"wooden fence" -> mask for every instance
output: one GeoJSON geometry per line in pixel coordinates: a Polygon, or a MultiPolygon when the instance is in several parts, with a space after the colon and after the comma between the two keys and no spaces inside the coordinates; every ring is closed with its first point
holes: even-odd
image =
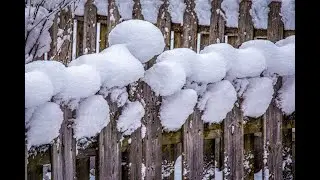
{"type": "MultiPolygon", "coordinates": [[[[215,179],[214,169],[218,168],[223,174],[224,179],[254,179],[254,174],[261,170],[263,175],[268,171],[269,179],[294,179],[295,135],[294,115],[289,117],[283,116],[273,100],[265,114],[261,117],[256,119],[243,117],[242,113],[236,105],[221,124],[205,124],[201,119],[201,112],[195,109],[181,129],[176,132],[163,132],[158,115],[159,105],[156,103],[159,99],[144,82],[138,82],[138,87],[144,92],[140,95],[146,103],[145,116],[142,121],[146,134],[143,138],[140,127],[129,137],[121,138],[121,134],[116,129],[116,119],[122,111],[109,101],[111,114],[110,123],[102,131],[95,140],[84,149],[76,149],[76,141],[72,136],[72,123],[69,119],[74,118],[74,113],[63,106],[64,120],[61,128],[59,137],[53,145],[44,145],[35,153],[29,153],[27,170],[28,174],[27,179],[38,180],[43,178],[43,165],[51,164],[51,175],[53,180],[89,180],[90,165],[95,167],[95,178],[100,180],[137,179],[156,180],[163,179],[174,180],[174,162],[181,154],[183,161],[182,166],[184,179],[196,180],[205,179],[215,179]]],[[[212,0],[212,14],[210,26],[197,26],[197,18],[194,10],[195,4],[193,0],[185,0],[186,6],[183,19],[183,26],[171,23],[170,14],[168,10],[168,0],[165,0],[159,11],[157,25],[164,35],[167,49],[186,47],[190,48],[197,52],[212,43],[226,42],[236,47],[246,41],[254,39],[267,39],[275,42],[295,33],[285,30],[279,14],[281,2],[271,2],[268,20],[268,26],[266,30],[254,29],[250,14],[251,4],[250,0],[242,0],[240,4],[239,28],[226,28],[224,19],[216,13],[216,9],[221,9],[221,0],[212,0]]],[[[56,17],[51,30],[52,43],[50,52],[41,58],[48,59],[58,59],[66,64],[75,58],[85,53],[96,53],[107,47],[107,36],[111,29],[119,22],[120,16],[114,0],[109,0],[108,16],[97,15],[97,9],[90,0],[88,0],[85,6],[84,16],[72,18],[70,9],[62,10],[56,17]],[[62,45],[57,42],[59,29],[65,29],[64,33],[68,33],[67,29],[73,29],[70,39],[66,39],[62,45]]],[[[134,0],[133,19],[143,19],[139,0],[134,0]]],[[[274,89],[279,89],[282,80],[280,78],[274,89]]],[[[152,60],[147,63],[147,69],[154,64],[152,60]]],[[[136,99],[137,95],[133,95],[130,99],[136,99]]]]}

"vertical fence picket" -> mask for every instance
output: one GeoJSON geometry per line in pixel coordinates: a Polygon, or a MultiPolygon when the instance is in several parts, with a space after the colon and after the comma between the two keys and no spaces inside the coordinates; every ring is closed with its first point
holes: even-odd
{"type": "MultiPolygon", "coordinates": [[[[275,99],[273,98],[265,114],[263,124],[266,131],[264,145],[267,157],[267,161],[264,168],[265,168],[264,173],[268,170],[269,178],[271,180],[275,179],[279,180],[283,179],[282,170],[282,131],[281,133],[283,117],[281,110],[276,106],[275,99]]],[[[274,2],[274,1],[269,4],[270,10],[268,17],[267,39],[271,41],[275,42],[283,38],[283,31],[284,27],[281,19],[280,12],[281,5],[280,2],[274,2]]],[[[281,86],[283,78],[279,77],[275,86],[274,87],[275,91],[274,96],[276,96],[277,92],[281,86]]]]}
{"type": "MultiPolygon", "coordinates": [[[[202,179],[203,167],[203,123],[201,119],[201,112],[196,108],[194,108],[194,112],[190,115],[183,126],[183,146],[182,167],[184,172],[186,169],[186,173],[183,172],[184,179],[198,180],[202,179]]],[[[189,48],[196,51],[197,33],[197,17],[195,11],[195,2],[191,0],[185,0],[186,8],[183,17],[182,37],[181,46],[185,48],[189,48]]]]}

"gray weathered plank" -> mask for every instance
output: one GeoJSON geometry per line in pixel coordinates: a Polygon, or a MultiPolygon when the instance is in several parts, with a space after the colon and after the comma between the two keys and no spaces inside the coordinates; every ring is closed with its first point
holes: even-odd
{"type": "MultiPolygon", "coordinates": [[[[141,132],[141,127],[140,127],[134,131],[131,135],[131,142],[129,150],[129,179],[132,180],[145,179],[145,173],[142,177],[142,166],[145,166],[145,160],[143,157],[144,148],[143,143],[143,138],[141,132]]],[[[142,88],[143,87],[142,82],[138,81],[136,88],[132,88],[131,84],[129,87],[129,99],[132,101],[136,101],[136,100],[140,101],[142,97],[140,95],[142,88]]],[[[132,18],[135,19],[139,19],[143,20],[144,18],[141,11],[141,7],[140,0],[134,0],[134,2],[132,14],[132,18]]],[[[141,119],[142,123],[143,125],[143,119],[142,121],[141,119]]]]}
{"type": "Polygon", "coordinates": [[[203,167],[203,142],[204,144],[203,137],[203,123],[201,119],[201,112],[197,109],[195,109],[193,113],[190,115],[183,127],[183,161],[183,169],[186,169],[186,175],[184,175],[185,178],[194,180],[198,180],[202,179],[203,167]]]}
{"type": "Polygon", "coordinates": [[[120,140],[121,136],[117,129],[116,122],[120,114],[121,109],[117,108],[117,103],[112,103],[110,99],[110,97],[107,98],[110,110],[110,121],[106,128],[105,127],[99,135],[99,171],[99,178],[100,180],[107,179],[116,179],[120,180],[121,178],[121,161],[122,163],[121,156],[121,144],[120,140]]]}
{"type": "Polygon", "coordinates": [[[108,0],[108,9],[107,26],[107,34],[105,35],[106,37],[106,44],[107,42],[106,47],[110,46],[108,44],[108,36],[112,29],[119,23],[120,17],[119,11],[117,6],[116,4],[116,0],[108,0]]]}
{"type": "Polygon", "coordinates": [[[223,11],[221,8],[221,4],[222,0],[212,0],[211,3],[212,8],[211,9],[210,30],[209,28],[209,40],[210,44],[216,43],[220,43],[225,42],[224,38],[225,34],[225,21],[223,17],[222,16],[223,11]]]}
{"type": "Polygon", "coordinates": [[[144,18],[142,12],[142,10],[140,0],[133,0],[134,4],[133,6],[132,17],[134,19],[139,19],[143,20],[144,18]]]}
{"type": "Polygon", "coordinates": [[[53,144],[51,153],[52,157],[52,178],[56,180],[72,180],[76,178],[76,145],[75,140],[73,137],[72,127],[72,123],[69,119],[73,118],[72,117],[71,111],[66,107],[61,107],[62,110],[64,114],[64,119],[61,126],[60,130],[60,134],[58,138],[56,139],[54,144],[53,144]]]}
{"type": "Polygon", "coordinates": [[[182,36],[181,47],[188,48],[192,49],[192,50],[196,51],[197,35],[197,16],[195,10],[195,2],[192,0],[185,0],[186,8],[183,15],[183,19],[182,36]]]}
{"type": "Polygon", "coordinates": [[[132,180],[141,180],[142,178],[141,170],[142,168],[142,143],[141,132],[141,128],[139,128],[131,134],[131,142],[129,150],[129,179],[132,180]]]}
{"type": "MultiPolygon", "coordinates": [[[[107,98],[110,110],[110,121],[108,125],[103,129],[99,135],[99,150],[97,161],[99,161],[99,172],[98,179],[102,180],[105,179],[111,179],[120,180],[122,176],[121,175],[121,168],[122,170],[121,161],[122,163],[120,147],[121,149],[121,144],[120,140],[121,136],[120,132],[118,132],[117,127],[117,120],[120,114],[121,108],[118,108],[117,103],[111,101],[110,95],[107,98]]],[[[116,5],[114,0],[108,0],[108,14],[107,23],[108,21],[107,28],[107,33],[99,36],[105,38],[105,42],[107,42],[107,36],[112,29],[119,21],[119,13],[116,5]]],[[[106,47],[109,44],[105,44],[106,47]]]]}
{"type": "Polygon", "coordinates": [[[59,15],[58,17],[58,13],[56,13],[54,18],[53,23],[49,30],[51,39],[50,50],[48,53],[48,59],[53,59],[53,58],[55,55],[57,51],[57,42],[58,26],[58,20],[57,22],[59,15]]]}
{"type": "Polygon", "coordinates": [[[95,53],[96,49],[96,34],[97,14],[97,7],[94,5],[93,0],[88,0],[85,4],[84,14],[83,37],[83,54],[91,53],[95,53]]]}
{"type": "Polygon", "coordinates": [[[272,1],[269,5],[270,10],[268,16],[268,22],[267,35],[267,39],[275,43],[277,41],[283,39],[284,35],[284,27],[283,22],[281,19],[282,17],[280,16],[281,10],[281,2],[272,1]]]}
{"type": "Polygon", "coordinates": [[[235,105],[231,112],[229,112],[224,120],[224,162],[224,172],[223,170],[224,179],[230,179],[235,180],[242,179],[244,175],[243,168],[243,155],[244,157],[243,149],[244,145],[243,134],[243,117],[241,110],[237,107],[235,105]]]}
{"type": "Polygon", "coordinates": [[[72,46],[72,35],[73,23],[72,16],[71,7],[67,7],[66,9],[62,9],[60,12],[60,17],[59,15],[60,21],[58,27],[60,31],[63,30],[63,32],[60,36],[60,34],[57,35],[60,41],[64,41],[63,42],[60,46],[61,47],[56,47],[56,54],[50,58],[56,59],[64,64],[68,64],[71,60],[72,46]]]}
{"type": "MultiPolygon", "coordinates": [[[[264,150],[267,156],[265,157],[267,161],[266,162],[263,173],[264,175],[265,170],[269,170],[269,179],[275,179],[279,180],[283,179],[282,172],[282,130],[281,132],[282,127],[283,115],[280,109],[276,105],[274,97],[265,114],[264,119],[265,138],[264,139],[264,150]]],[[[270,10],[268,17],[268,21],[267,36],[268,40],[274,42],[279,40],[283,38],[283,24],[281,20],[280,11],[281,6],[280,2],[271,2],[269,6],[270,10]]],[[[279,77],[276,84],[274,88],[276,93],[281,86],[283,78],[279,77]]],[[[274,96],[275,98],[276,94],[275,92],[274,96]]]]}
{"type": "MultiPolygon", "coordinates": [[[[169,11],[169,2],[168,0],[164,0],[163,4],[160,6],[157,21],[157,27],[159,28],[163,35],[165,43],[165,49],[163,50],[169,50],[170,48],[170,43],[171,23],[171,17],[169,11]]],[[[163,148],[162,155],[162,172],[163,176],[162,179],[167,180],[173,180],[174,176],[174,172],[175,152],[174,145],[165,145],[161,147],[163,148]]],[[[155,62],[150,62],[155,60],[155,58],[154,58],[148,62],[148,66],[150,66],[155,62]]],[[[157,123],[159,125],[158,129],[162,129],[161,124],[157,123]]],[[[159,97],[159,102],[161,102],[161,97],[159,97]]]]}
{"type": "Polygon", "coordinates": [[[252,18],[249,11],[250,11],[252,2],[250,1],[252,0],[243,0],[240,2],[239,15],[238,30],[238,34],[237,47],[241,45],[242,43],[246,41],[251,40],[254,38],[254,27],[252,22],[252,18]]]}
{"type": "Polygon", "coordinates": [[[84,22],[82,21],[77,21],[77,32],[76,39],[77,37],[76,44],[76,57],[78,57],[82,55],[83,55],[83,44],[84,30],[83,32],[84,28],[84,22]]]}
{"type": "Polygon", "coordinates": [[[146,83],[142,82],[143,94],[142,96],[145,103],[145,115],[143,119],[143,123],[146,129],[145,137],[143,139],[143,146],[145,162],[146,169],[145,174],[145,178],[148,180],[154,180],[161,179],[161,168],[162,158],[161,154],[162,140],[162,126],[158,114],[160,106],[158,102],[160,100],[159,98],[146,83]]]}
{"type": "MultiPolygon", "coordinates": [[[[183,169],[186,169],[186,174],[184,174],[184,178],[187,179],[198,180],[202,179],[203,167],[203,123],[201,119],[201,112],[195,108],[194,112],[190,115],[183,127],[183,161],[182,165],[183,169]]],[[[192,49],[192,50],[196,51],[197,35],[197,17],[195,11],[195,2],[191,0],[185,0],[186,7],[185,11],[183,15],[183,19],[182,36],[181,47],[188,48],[192,49]]]]}

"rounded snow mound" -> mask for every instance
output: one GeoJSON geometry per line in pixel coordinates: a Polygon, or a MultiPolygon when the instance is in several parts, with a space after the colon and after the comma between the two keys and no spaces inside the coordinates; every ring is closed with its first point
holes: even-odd
{"type": "Polygon", "coordinates": [[[164,62],[157,63],[145,72],[144,80],[151,88],[157,95],[166,96],[172,95],[173,94],[178,91],[182,88],[186,81],[186,74],[184,70],[181,66],[181,65],[175,62],[163,61],[164,62]]]}
{"type": "Polygon", "coordinates": [[[66,68],[67,76],[66,86],[64,90],[59,95],[58,93],[58,97],[60,97],[64,100],[76,99],[83,98],[93,95],[100,89],[101,83],[100,76],[96,69],[88,65],[83,64],[85,65],[75,66],[74,66],[66,68]]]}
{"type": "Polygon", "coordinates": [[[62,91],[65,85],[66,74],[66,67],[61,63],[57,61],[34,61],[25,65],[25,72],[38,71],[40,71],[44,73],[48,76],[52,83],[53,87],[53,94],[55,95],[62,91]]]}
{"type": "Polygon", "coordinates": [[[29,72],[25,73],[25,108],[28,108],[42,104],[50,100],[53,95],[53,90],[54,88],[52,83],[49,78],[45,73],[38,71],[31,71],[33,72],[29,72]]]}
{"type": "Polygon", "coordinates": [[[108,41],[111,46],[117,44],[126,44],[131,54],[141,61],[143,63],[147,62],[155,56],[159,54],[164,50],[165,44],[163,35],[158,27],[149,22],[141,20],[127,20],[117,25],[110,33],[108,37],[108,41]]]}
{"type": "Polygon", "coordinates": [[[176,48],[174,49],[165,51],[158,56],[156,61],[157,63],[165,61],[173,61],[179,63],[184,69],[188,78],[189,77],[192,75],[192,70],[194,61],[197,59],[197,54],[192,50],[188,48],[176,48]]]}

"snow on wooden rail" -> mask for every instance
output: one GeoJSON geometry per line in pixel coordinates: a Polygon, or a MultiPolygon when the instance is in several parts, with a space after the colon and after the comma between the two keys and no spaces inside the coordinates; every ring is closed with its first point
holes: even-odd
{"type": "MultiPolygon", "coordinates": [[[[250,178],[263,167],[263,174],[269,170],[270,177],[277,179],[280,175],[270,162],[282,162],[281,156],[273,153],[272,149],[275,142],[268,135],[279,132],[264,122],[273,123],[273,119],[263,115],[266,111],[281,117],[283,112],[271,110],[268,104],[272,103],[274,108],[280,107],[285,114],[291,114],[294,110],[294,36],[278,42],[293,32],[284,30],[279,13],[281,6],[278,2],[273,2],[269,5],[270,11],[269,16],[274,16],[278,20],[267,25],[267,30],[257,30],[245,27],[253,26],[250,14],[250,1],[244,1],[239,4],[240,15],[247,14],[247,16],[241,16],[237,29],[226,28],[224,22],[213,18],[210,24],[195,25],[191,30],[177,24],[161,23],[160,15],[157,24],[161,31],[149,24],[143,23],[150,28],[139,29],[139,23],[131,23],[138,28],[119,28],[113,31],[114,40],[107,36],[107,32],[113,32],[107,27],[112,15],[104,16],[91,15],[82,19],[91,23],[84,23],[77,16],[76,48],[65,48],[66,42],[59,49],[70,52],[64,63],[69,62],[72,54],[76,54],[77,58],[61,71],[50,73],[51,70],[62,66],[52,61],[29,63],[26,82],[31,93],[26,105],[26,121],[33,121],[32,113],[43,114],[40,108],[52,100],[61,106],[63,112],[75,110],[72,115],[58,120],[70,122],[61,124],[67,131],[62,131],[57,128],[45,129],[45,124],[41,125],[42,130],[57,135],[75,129],[73,136],[78,139],[78,145],[91,146],[86,139],[100,132],[107,125],[116,135],[108,134],[109,130],[98,136],[98,152],[88,148],[97,159],[96,176],[102,178],[110,174],[113,179],[128,171],[121,172],[121,157],[128,153],[130,157],[137,155],[138,159],[129,159],[123,167],[133,174],[158,179],[162,168],[162,178],[173,178],[172,163],[181,153],[183,161],[182,167],[186,169],[185,177],[201,179],[202,170],[188,166],[193,161],[183,153],[203,154],[203,158],[197,160],[197,164],[203,164],[205,170],[203,177],[212,178],[215,171],[211,172],[210,167],[227,169],[222,176],[237,179],[241,177],[250,178]],[[146,137],[156,139],[143,133],[155,132],[162,127],[155,126],[143,127],[144,119],[149,117],[148,112],[160,112],[160,119],[165,131],[177,131],[163,133],[160,144],[163,147],[163,163],[151,159],[144,153],[149,153],[148,146],[144,145],[146,137]],[[142,89],[134,84],[138,79],[143,80],[154,92],[137,92],[142,89]],[[144,99],[157,97],[158,94],[162,96],[162,103],[157,101],[157,107],[149,106],[144,99]],[[271,146],[266,165],[262,163],[261,147],[271,146]],[[199,54],[184,48],[195,47],[198,31],[201,39],[199,54]],[[170,49],[170,31],[174,32],[174,49],[162,53],[163,49],[170,49]],[[141,126],[141,135],[121,138],[121,134],[129,135],[141,126]],[[99,45],[100,53],[90,54],[96,52],[83,45],[85,41],[91,43],[90,48],[99,45]],[[83,32],[83,26],[95,26],[100,21],[100,36],[94,27],[83,32]],[[272,89],[278,77],[282,78],[283,84],[280,89],[272,89]],[[203,130],[197,131],[193,117],[197,119],[197,126],[202,127],[204,122],[215,123],[209,126],[204,124],[203,130]],[[245,125],[235,126],[233,111],[240,114],[238,122],[245,125]],[[147,63],[154,65],[144,71],[145,62],[159,54],[158,58],[147,63]],[[112,174],[108,158],[112,158],[117,168],[112,174]],[[245,161],[241,166],[235,166],[231,156],[238,157],[239,162],[245,161]],[[142,173],[140,168],[127,167],[129,163],[137,163],[137,167],[146,167],[146,171],[142,173]],[[130,148],[134,144],[141,148],[141,156],[130,148]],[[249,41],[259,36],[273,41],[249,41]],[[197,132],[199,140],[205,142],[195,145],[193,139],[197,132]],[[259,118],[243,121],[244,116],[258,117],[262,115],[263,119],[259,118]],[[189,116],[198,107],[202,113],[189,116]],[[194,37],[194,45],[183,44],[194,37]],[[232,144],[233,140],[245,143],[240,146],[232,144]],[[100,37],[100,44],[97,40],[91,41],[91,37],[100,37]],[[124,124],[120,126],[116,119],[123,119],[124,124]],[[59,91],[59,81],[66,86],[59,91]],[[118,152],[114,157],[108,155],[114,150],[118,152]],[[112,149],[108,149],[109,136],[112,144],[112,149]],[[219,36],[224,37],[219,40],[220,44],[214,44],[219,36]],[[210,27],[214,24],[220,24],[218,29],[210,27]],[[109,123],[106,111],[110,111],[110,123],[109,123]],[[31,75],[35,73],[42,73],[42,77],[31,75]],[[254,163],[250,157],[261,160],[254,163]],[[236,153],[232,152],[234,147],[239,147],[236,153]],[[201,152],[192,147],[204,148],[201,152]],[[217,122],[224,125],[215,128],[217,122]],[[96,101],[90,103],[90,99],[101,99],[96,101]],[[76,136],[77,132],[82,132],[82,136],[76,136]],[[185,36],[187,30],[192,36],[185,36]],[[94,120],[97,126],[90,126],[94,120]],[[135,97],[133,102],[131,98],[132,92],[135,97]],[[47,84],[39,89],[41,83],[47,84]],[[188,117],[188,124],[183,124],[188,117]],[[135,35],[134,30],[140,31],[135,35]],[[108,42],[110,47],[105,49],[108,42]],[[242,151],[244,156],[239,156],[242,151]],[[230,119],[222,121],[226,117],[230,119]],[[244,137],[239,139],[234,137],[244,137]]],[[[71,145],[70,151],[75,152],[76,147],[72,140],[57,138],[54,144],[59,149],[61,145],[67,142],[71,145]]],[[[78,149],[77,163],[88,161],[84,150],[78,149]]],[[[171,13],[169,0],[159,7],[160,11],[171,13]]],[[[53,177],[61,177],[56,166],[53,162],[53,177]]],[[[186,8],[194,8],[198,16],[201,8],[197,3],[186,8]]],[[[142,2],[142,14],[146,19],[154,23],[143,10],[147,6],[142,2]]],[[[42,133],[38,128],[32,130],[32,123],[27,123],[30,132],[42,133]]],[[[281,125],[285,129],[294,127],[294,121],[281,125]]],[[[64,158],[58,154],[54,156],[55,148],[50,156],[64,158]]],[[[95,5],[88,3],[85,8],[91,8],[95,5]]],[[[88,167],[84,165],[82,171],[89,171],[88,167]]],[[[222,1],[212,1],[213,6],[222,1]]],[[[64,153],[68,153],[69,149],[62,149],[64,153]]],[[[290,155],[292,150],[288,150],[285,154],[290,155]]],[[[292,164],[286,163],[290,170],[292,164]]],[[[33,166],[29,172],[35,171],[33,166]]],[[[207,20],[201,19],[200,24],[207,20]]],[[[45,143],[50,143],[53,137],[45,143]]],[[[71,169],[68,173],[76,172],[71,169]]],[[[169,15],[164,12],[164,17],[169,15]]]]}

